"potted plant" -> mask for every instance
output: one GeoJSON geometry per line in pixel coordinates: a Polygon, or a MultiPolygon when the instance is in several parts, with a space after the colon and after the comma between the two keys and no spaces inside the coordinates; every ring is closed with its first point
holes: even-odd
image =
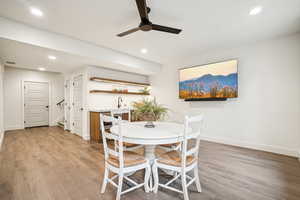
{"type": "Polygon", "coordinates": [[[133,102],[133,108],[134,110],[133,115],[136,120],[143,121],[147,121],[148,123],[144,126],[149,127],[154,127],[153,121],[155,121],[162,120],[165,116],[167,113],[168,109],[165,107],[157,103],[155,99],[154,100],[150,100],[144,99],[140,101],[133,102]]]}

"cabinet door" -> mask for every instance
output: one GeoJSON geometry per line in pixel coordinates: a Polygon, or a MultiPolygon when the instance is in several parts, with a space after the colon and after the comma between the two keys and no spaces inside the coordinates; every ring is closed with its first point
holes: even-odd
{"type": "MultiPolygon", "coordinates": [[[[90,140],[93,142],[102,143],[102,138],[100,122],[100,116],[100,112],[90,112],[90,140]]],[[[102,114],[110,116],[112,114],[109,112],[103,112],[102,114]]],[[[105,124],[106,128],[108,128],[112,125],[110,124],[105,124]]],[[[109,130],[110,129],[106,130],[109,131],[109,130]]]]}
{"type": "Polygon", "coordinates": [[[101,136],[100,125],[100,113],[98,112],[90,112],[90,140],[94,142],[101,142],[102,138],[101,136]]]}

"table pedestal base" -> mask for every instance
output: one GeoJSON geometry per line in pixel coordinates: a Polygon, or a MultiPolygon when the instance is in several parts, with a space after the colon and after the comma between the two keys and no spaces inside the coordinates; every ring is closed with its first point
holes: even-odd
{"type": "Polygon", "coordinates": [[[145,153],[144,151],[145,158],[146,158],[150,161],[151,165],[153,164],[155,157],[155,145],[145,145],[145,153]]]}
{"type": "Polygon", "coordinates": [[[152,171],[152,166],[154,162],[155,158],[155,145],[145,145],[144,156],[149,160],[151,167],[151,173],[150,177],[149,184],[150,191],[153,191],[154,187],[153,185],[154,179],[152,171]]]}

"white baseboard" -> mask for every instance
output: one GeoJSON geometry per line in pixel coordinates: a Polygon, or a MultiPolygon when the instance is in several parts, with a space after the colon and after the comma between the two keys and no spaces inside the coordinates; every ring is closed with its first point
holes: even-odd
{"type": "Polygon", "coordinates": [[[19,125],[15,125],[17,126],[11,126],[5,127],[5,131],[16,130],[24,129],[24,127],[19,125]]]}
{"type": "Polygon", "coordinates": [[[89,141],[90,139],[90,137],[83,137],[83,140],[89,141]]]}
{"type": "Polygon", "coordinates": [[[225,138],[221,138],[206,136],[202,136],[202,139],[208,141],[225,144],[235,146],[252,149],[257,150],[258,150],[280,154],[295,157],[300,159],[300,152],[294,149],[289,149],[278,146],[269,145],[263,144],[256,144],[239,141],[229,139],[225,138]]]}

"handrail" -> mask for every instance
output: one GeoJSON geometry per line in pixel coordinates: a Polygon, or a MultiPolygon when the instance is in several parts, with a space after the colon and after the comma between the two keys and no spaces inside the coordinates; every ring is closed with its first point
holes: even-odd
{"type": "Polygon", "coordinates": [[[58,106],[62,104],[65,100],[64,98],[63,100],[62,100],[56,104],[58,106]]]}

